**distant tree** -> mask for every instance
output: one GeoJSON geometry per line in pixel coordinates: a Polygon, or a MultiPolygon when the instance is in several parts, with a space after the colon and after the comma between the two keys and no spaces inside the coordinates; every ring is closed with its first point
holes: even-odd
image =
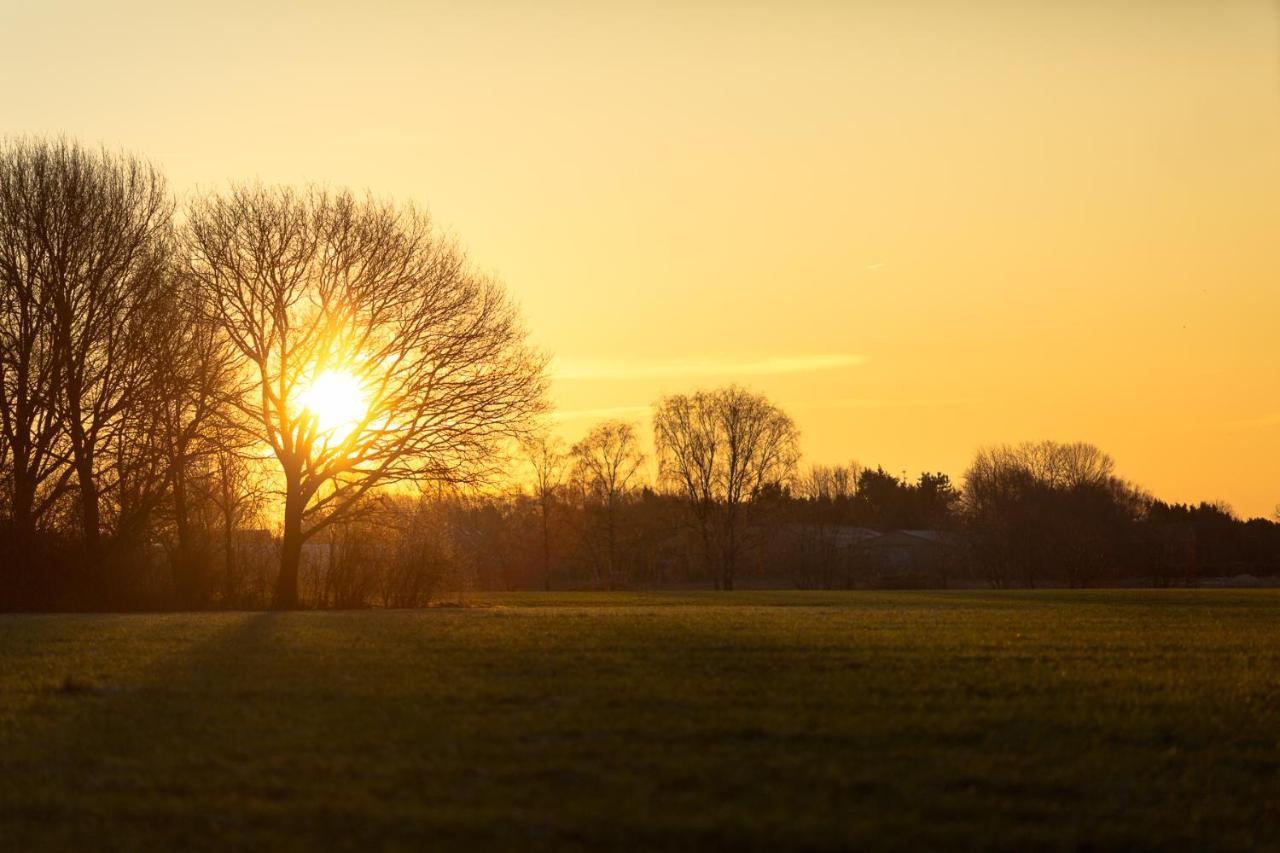
{"type": "Polygon", "coordinates": [[[778,504],[792,523],[774,534],[774,553],[771,558],[801,588],[832,588],[853,583],[854,560],[850,541],[840,527],[854,523],[853,502],[863,467],[854,461],[845,465],[812,465],[796,480],[794,492],[800,501],[792,501],[781,495],[778,504]]]}
{"type": "Polygon", "coordinates": [[[542,573],[544,590],[549,591],[551,587],[551,555],[550,512],[566,476],[568,460],[561,440],[544,432],[532,435],[524,444],[524,451],[532,469],[534,496],[538,505],[541,525],[542,573]]]}
{"type": "Polygon", "coordinates": [[[913,488],[913,511],[912,526],[927,529],[945,528],[950,525],[961,499],[959,491],[953,486],[949,475],[940,472],[934,473],[922,472],[913,488]]]}
{"type": "Polygon", "coordinates": [[[966,474],[964,496],[966,517],[976,560],[995,585],[1006,586],[1018,580],[1031,587],[1047,577],[1065,580],[1076,586],[1092,583],[1123,565],[1134,523],[1145,508],[1141,494],[1115,476],[1112,458],[1091,445],[1041,442],[1012,446],[1004,445],[980,450],[966,474]]]}
{"type": "Polygon", "coordinates": [[[185,232],[189,274],[207,293],[212,318],[226,332],[254,379],[252,390],[238,401],[238,408],[279,463],[284,501],[281,559],[274,604],[281,609],[298,606],[298,570],[304,541],[358,510],[373,489],[404,481],[473,485],[493,475],[505,441],[525,433],[544,405],[544,360],[530,349],[516,311],[498,283],[474,273],[459,250],[436,234],[425,214],[341,192],[243,186],[198,200],[190,207],[185,232]],[[330,380],[360,406],[347,425],[324,424],[306,400],[307,386],[330,380]]]}
{"type": "Polygon", "coordinates": [[[1156,542],[1167,550],[1172,547],[1180,558],[1174,562],[1173,574],[1191,578],[1247,574],[1266,575],[1280,573],[1280,523],[1261,518],[1241,520],[1224,501],[1202,502],[1198,505],[1172,504],[1152,499],[1147,506],[1146,522],[1156,531],[1164,531],[1166,537],[1175,537],[1173,544],[1156,542]]]}
{"type": "Polygon", "coordinates": [[[867,468],[860,471],[853,500],[855,513],[862,524],[881,530],[906,526],[910,510],[909,485],[878,466],[874,469],[867,468]]]}
{"type": "Polygon", "coordinates": [[[1042,441],[1025,443],[1015,446],[1003,446],[989,450],[995,460],[1021,466],[1039,482],[1050,488],[1070,488],[1086,485],[1105,485],[1114,478],[1114,462],[1110,456],[1095,446],[1084,442],[1065,443],[1042,441]]]}
{"type": "Polygon", "coordinates": [[[637,485],[645,457],[640,449],[634,425],[624,421],[614,420],[598,424],[571,448],[572,474],[587,501],[599,510],[604,536],[604,580],[611,588],[619,584],[619,561],[618,557],[619,515],[623,502],[637,485]]]}
{"type": "Polygon", "coordinates": [[[394,555],[383,574],[380,590],[381,603],[385,606],[399,608],[418,607],[428,603],[446,582],[451,572],[457,572],[457,563],[449,554],[449,529],[445,502],[422,496],[414,503],[407,503],[403,495],[393,502],[400,520],[394,527],[394,555]]]}
{"type": "Polygon", "coordinates": [[[734,386],[664,398],[655,405],[654,431],[661,482],[685,496],[703,548],[704,558],[718,588],[733,589],[746,507],[765,488],[791,479],[798,459],[798,431],[790,417],[763,396],[734,386]]]}
{"type": "Polygon", "coordinates": [[[797,481],[796,491],[799,496],[810,501],[840,503],[851,499],[856,492],[858,479],[863,469],[856,461],[845,465],[811,465],[797,481]]]}

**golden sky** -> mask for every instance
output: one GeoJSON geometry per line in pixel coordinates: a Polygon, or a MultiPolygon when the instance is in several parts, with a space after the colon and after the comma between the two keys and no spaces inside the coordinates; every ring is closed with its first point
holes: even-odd
{"type": "Polygon", "coordinates": [[[1044,438],[1094,441],[1116,457],[1121,473],[1169,500],[1225,499],[1243,514],[1269,514],[1280,498],[1280,18],[1266,0],[921,2],[349,3],[0,3],[0,133],[63,133],[150,155],[183,193],[237,179],[350,185],[423,205],[520,299],[535,341],[557,357],[554,391],[563,431],[573,439],[595,418],[618,415],[646,423],[655,396],[734,380],[769,394],[796,417],[809,461],[857,460],[897,471],[944,470],[959,478],[978,444],[1044,438]]]}

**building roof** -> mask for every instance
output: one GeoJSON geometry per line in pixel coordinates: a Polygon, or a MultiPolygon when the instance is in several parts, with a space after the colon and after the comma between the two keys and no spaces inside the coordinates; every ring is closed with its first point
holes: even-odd
{"type": "Polygon", "coordinates": [[[865,543],[868,547],[890,546],[931,545],[947,547],[955,545],[954,536],[947,531],[933,530],[910,530],[900,529],[887,532],[865,543]]]}

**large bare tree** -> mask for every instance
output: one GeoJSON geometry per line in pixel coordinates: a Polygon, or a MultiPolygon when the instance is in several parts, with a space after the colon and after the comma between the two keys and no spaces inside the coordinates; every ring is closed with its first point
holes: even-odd
{"type": "Polygon", "coordinates": [[[744,510],[766,486],[782,484],[793,475],[798,458],[799,433],[790,417],[763,396],[735,386],[666,397],[657,402],[654,417],[654,434],[661,482],[686,497],[708,567],[718,588],[733,589],[744,521],[744,510]]]}
{"type": "Polygon", "coordinates": [[[239,405],[279,463],[283,495],[282,552],[275,605],[287,609],[298,605],[298,570],[303,543],[323,527],[350,515],[372,489],[403,481],[473,483],[488,477],[505,441],[525,429],[544,405],[544,360],[528,346],[520,318],[499,283],[475,273],[460,251],[436,233],[424,214],[346,192],[243,186],[196,201],[190,208],[186,230],[190,274],[210,295],[214,316],[231,339],[253,377],[253,390],[239,405]],[[347,401],[350,422],[334,425],[307,403],[308,391],[327,381],[330,391],[360,398],[347,401]]]}

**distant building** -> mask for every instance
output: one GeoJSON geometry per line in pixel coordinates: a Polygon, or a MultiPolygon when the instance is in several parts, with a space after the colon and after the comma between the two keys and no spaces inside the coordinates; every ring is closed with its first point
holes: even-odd
{"type": "Polygon", "coordinates": [[[868,581],[877,586],[945,586],[949,576],[954,574],[959,555],[958,542],[954,534],[936,530],[892,530],[860,542],[857,547],[861,550],[868,581]]]}
{"type": "Polygon", "coordinates": [[[334,544],[328,540],[312,539],[302,544],[301,557],[302,569],[323,573],[328,571],[333,560],[334,544]]]}
{"type": "Polygon", "coordinates": [[[268,530],[260,528],[240,528],[232,531],[232,543],[237,552],[242,558],[253,559],[269,559],[277,556],[275,540],[268,530]]]}
{"type": "Polygon", "coordinates": [[[793,523],[781,526],[776,535],[767,538],[767,547],[757,552],[756,561],[764,571],[780,566],[791,581],[802,588],[836,589],[862,587],[945,587],[951,579],[957,577],[962,550],[956,533],[934,530],[893,530],[885,532],[853,525],[793,523]]]}
{"type": "Polygon", "coordinates": [[[827,528],[825,532],[827,537],[836,545],[840,547],[850,547],[863,545],[882,536],[880,532],[870,528],[844,525],[827,528]]]}

